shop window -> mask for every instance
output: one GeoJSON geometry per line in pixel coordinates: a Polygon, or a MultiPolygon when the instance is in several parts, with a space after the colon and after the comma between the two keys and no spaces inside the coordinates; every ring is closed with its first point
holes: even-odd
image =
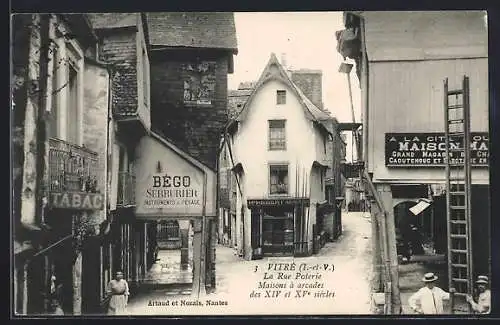
{"type": "Polygon", "coordinates": [[[279,254],[293,253],[294,239],[294,215],[290,207],[284,209],[282,208],[270,207],[264,209],[262,223],[262,233],[263,253],[266,254],[281,253],[279,254]]]}
{"type": "Polygon", "coordinates": [[[285,120],[269,120],[269,150],[286,150],[286,143],[285,120]]]}
{"type": "Polygon", "coordinates": [[[282,105],[286,104],[286,91],[284,90],[277,90],[277,105],[282,105]]]}
{"type": "Polygon", "coordinates": [[[288,165],[270,165],[270,195],[277,194],[288,194],[288,165]]]}
{"type": "Polygon", "coordinates": [[[190,63],[183,65],[184,79],[184,104],[191,105],[211,105],[215,97],[215,91],[216,77],[215,73],[216,67],[216,62],[203,61],[198,63],[190,63]]]}

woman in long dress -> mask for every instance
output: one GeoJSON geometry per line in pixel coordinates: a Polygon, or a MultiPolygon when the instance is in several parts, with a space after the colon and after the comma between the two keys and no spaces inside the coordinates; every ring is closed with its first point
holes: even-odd
{"type": "Polygon", "coordinates": [[[119,271],[120,272],[116,272],[115,279],[111,280],[108,284],[107,289],[107,294],[111,296],[108,307],[107,315],[122,315],[126,314],[126,309],[128,302],[129,293],[129,289],[127,281],[123,279],[123,273],[119,271]]]}

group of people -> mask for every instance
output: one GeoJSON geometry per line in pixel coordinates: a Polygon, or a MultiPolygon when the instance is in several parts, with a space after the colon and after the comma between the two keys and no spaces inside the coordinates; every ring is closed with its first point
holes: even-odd
{"type": "MultiPolygon", "coordinates": [[[[418,314],[444,314],[443,301],[450,299],[450,292],[452,295],[455,291],[452,287],[448,293],[434,284],[439,279],[434,273],[427,273],[422,280],[426,285],[420,289],[410,297],[408,302],[410,307],[418,314]]],[[[466,295],[466,300],[470,305],[474,313],[479,314],[486,314],[490,313],[491,303],[491,293],[488,287],[489,283],[489,278],[483,275],[479,275],[476,281],[478,296],[476,301],[471,295],[466,295]]]]}

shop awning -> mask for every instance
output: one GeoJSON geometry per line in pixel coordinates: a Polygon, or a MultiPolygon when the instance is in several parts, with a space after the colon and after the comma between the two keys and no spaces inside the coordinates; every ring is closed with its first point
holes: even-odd
{"type": "Polygon", "coordinates": [[[315,160],[313,162],[313,167],[325,168],[325,169],[329,167],[329,166],[319,161],[315,160]]]}
{"type": "Polygon", "coordinates": [[[362,126],[362,123],[348,122],[343,122],[338,124],[339,130],[340,131],[354,131],[358,129],[362,126]]]}
{"type": "Polygon", "coordinates": [[[431,205],[432,201],[428,199],[420,199],[418,203],[416,205],[409,209],[414,215],[417,215],[424,211],[426,209],[431,205]]]}

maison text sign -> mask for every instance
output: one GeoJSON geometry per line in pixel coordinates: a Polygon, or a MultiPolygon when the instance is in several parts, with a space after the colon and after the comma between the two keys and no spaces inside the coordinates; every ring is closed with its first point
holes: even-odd
{"type": "Polygon", "coordinates": [[[253,207],[266,206],[270,206],[291,205],[295,205],[302,204],[306,206],[309,206],[309,199],[307,198],[283,198],[281,199],[249,199],[247,200],[247,204],[249,208],[253,207]]]}
{"type": "MultiPolygon", "coordinates": [[[[389,167],[443,167],[446,161],[446,143],[444,133],[385,133],[385,164],[389,167]]],[[[489,166],[489,140],[487,132],[473,132],[471,135],[471,166],[489,166]]],[[[463,152],[450,152],[450,163],[463,163],[463,152]]],[[[463,148],[463,139],[452,137],[450,143],[450,149],[458,149],[463,148]]]]}

